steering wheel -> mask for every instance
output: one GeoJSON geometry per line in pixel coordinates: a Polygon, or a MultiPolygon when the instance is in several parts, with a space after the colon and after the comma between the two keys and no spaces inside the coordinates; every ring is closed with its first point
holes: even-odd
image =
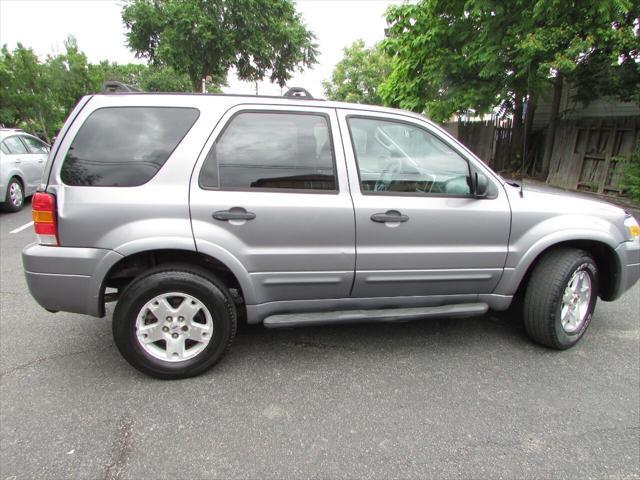
{"type": "Polygon", "coordinates": [[[394,175],[401,170],[401,160],[398,158],[389,158],[385,165],[382,173],[375,183],[374,187],[374,191],[378,192],[381,191],[389,191],[390,187],[394,180],[394,175]]]}

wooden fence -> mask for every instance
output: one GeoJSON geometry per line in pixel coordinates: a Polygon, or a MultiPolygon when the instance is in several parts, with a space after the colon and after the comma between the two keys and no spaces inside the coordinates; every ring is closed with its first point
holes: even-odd
{"type": "MultiPolygon", "coordinates": [[[[560,121],[556,134],[547,182],[553,185],[573,189],[579,189],[602,193],[621,194],[620,183],[622,179],[624,159],[630,155],[640,141],[640,116],[620,116],[622,117],[585,118],[560,121]]],[[[510,120],[496,120],[488,122],[459,122],[446,124],[445,128],[468,148],[496,171],[516,170],[521,166],[510,148],[512,131],[510,120]]],[[[531,171],[538,171],[544,150],[545,132],[541,131],[531,136],[528,151],[532,161],[531,171]]]]}
{"type": "Polygon", "coordinates": [[[602,193],[621,194],[620,182],[622,178],[624,158],[631,154],[640,140],[640,116],[629,116],[631,117],[587,118],[560,122],[556,135],[548,180],[550,184],[568,188],[579,189],[602,193]]]}
{"type": "Polygon", "coordinates": [[[445,129],[460,141],[475,154],[496,171],[506,170],[512,168],[510,156],[510,145],[512,132],[510,119],[500,120],[496,119],[491,121],[471,122],[452,122],[444,125],[445,129]]]}

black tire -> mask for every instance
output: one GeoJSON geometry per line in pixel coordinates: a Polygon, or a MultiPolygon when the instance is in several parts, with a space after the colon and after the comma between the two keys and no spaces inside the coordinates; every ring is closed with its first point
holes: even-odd
{"type": "Polygon", "coordinates": [[[134,367],[144,373],[160,379],[176,379],[192,377],[201,374],[213,366],[227,353],[235,337],[237,326],[235,306],[227,288],[217,277],[206,270],[197,267],[184,265],[168,265],[154,268],[134,280],[125,288],[116,305],[113,317],[112,329],[116,346],[125,359],[134,367]],[[193,296],[205,305],[211,314],[214,334],[204,349],[192,358],[177,362],[166,361],[156,358],[143,349],[136,336],[136,320],[139,313],[146,303],[158,295],[171,292],[179,292],[193,296]]]}
{"type": "Polygon", "coordinates": [[[548,253],[541,259],[535,267],[527,285],[524,300],[523,317],[525,329],[530,338],[540,344],[551,348],[563,350],[572,347],[582,338],[590,323],[597,300],[598,292],[598,272],[596,264],[590,254],[582,250],[571,248],[559,248],[548,253]],[[586,313],[574,332],[568,332],[562,327],[561,314],[564,292],[573,275],[583,271],[588,275],[591,282],[591,296],[586,313]]]}
{"type": "Polygon", "coordinates": [[[6,195],[3,203],[2,204],[2,209],[7,212],[16,212],[22,209],[24,206],[25,201],[24,190],[22,183],[15,177],[12,177],[7,186],[6,195]],[[13,188],[19,193],[19,197],[14,200],[11,197],[11,192],[13,188]]]}

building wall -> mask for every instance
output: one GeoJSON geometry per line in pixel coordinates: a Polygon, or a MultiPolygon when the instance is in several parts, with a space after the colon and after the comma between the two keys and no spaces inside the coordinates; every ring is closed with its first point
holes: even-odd
{"type": "MultiPolygon", "coordinates": [[[[640,115],[640,105],[632,102],[623,102],[609,97],[599,98],[585,105],[572,99],[573,95],[573,89],[565,87],[561,98],[560,111],[560,115],[562,120],[579,119],[589,117],[618,117],[635,116],[640,115]]],[[[549,124],[553,92],[550,90],[540,97],[535,111],[533,127],[534,131],[544,129],[549,124]]]]}

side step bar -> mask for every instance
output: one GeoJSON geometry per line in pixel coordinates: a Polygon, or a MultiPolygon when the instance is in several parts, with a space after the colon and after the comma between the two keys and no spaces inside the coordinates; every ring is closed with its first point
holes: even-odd
{"type": "Polygon", "coordinates": [[[463,304],[440,306],[404,308],[373,309],[369,310],[348,310],[320,312],[278,314],[272,315],[264,319],[263,323],[265,327],[271,328],[301,326],[308,326],[345,323],[405,321],[436,317],[453,317],[482,315],[488,311],[488,305],[484,303],[467,303],[463,304]]]}

